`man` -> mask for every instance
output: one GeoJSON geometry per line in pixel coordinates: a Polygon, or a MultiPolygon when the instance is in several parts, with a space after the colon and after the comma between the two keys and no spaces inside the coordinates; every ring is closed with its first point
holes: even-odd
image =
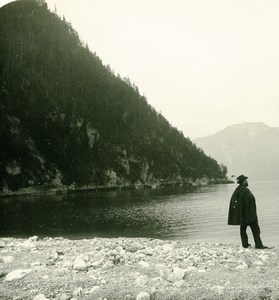
{"type": "Polygon", "coordinates": [[[237,178],[237,182],[239,185],[235,190],[231,198],[230,203],[228,219],[228,225],[240,225],[240,234],[243,248],[247,248],[251,246],[248,242],[248,236],[246,231],[248,226],[251,228],[253,235],[255,243],[255,248],[260,249],[267,249],[268,247],[264,246],[261,240],[260,235],[260,228],[258,222],[255,197],[248,188],[248,177],[241,175],[237,178]]]}

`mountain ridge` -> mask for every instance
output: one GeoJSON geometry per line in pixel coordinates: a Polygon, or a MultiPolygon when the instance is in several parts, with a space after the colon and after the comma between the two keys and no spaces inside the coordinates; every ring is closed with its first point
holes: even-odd
{"type": "Polygon", "coordinates": [[[276,149],[278,149],[279,143],[279,131],[277,127],[271,127],[262,122],[245,122],[243,123],[230,125],[214,134],[203,138],[199,138],[194,140],[197,146],[201,148],[205,153],[218,161],[218,162],[227,165],[229,175],[238,175],[245,173],[248,177],[249,173],[252,178],[262,180],[279,179],[279,156],[276,149]]]}

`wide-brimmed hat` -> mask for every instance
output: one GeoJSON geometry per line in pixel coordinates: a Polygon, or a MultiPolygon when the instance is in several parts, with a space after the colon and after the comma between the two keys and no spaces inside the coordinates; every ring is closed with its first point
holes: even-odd
{"type": "Polygon", "coordinates": [[[239,175],[241,176],[237,177],[237,182],[238,184],[242,184],[245,179],[248,179],[248,177],[243,175],[239,175]]]}

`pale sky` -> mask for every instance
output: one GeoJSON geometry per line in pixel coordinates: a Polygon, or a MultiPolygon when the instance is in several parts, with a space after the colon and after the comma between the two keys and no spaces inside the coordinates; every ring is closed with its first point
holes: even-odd
{"type": "MultiPolygon", "coordinates": [[[[172,125],[183,131],[184,135],[193,139],[213,134],[229,125],[244,122],[263,122],[270,126],[279,127],[279,0],[101,0],[45,0],[52,10],[55,6],[59,15],[65,17],[79,34],[80,38],[101,58],[104,64],[109,66],[123,77],[128,77],[139,89],[140,93],[146,96],[149,103],[166,117],[172,125]]],[[[10,1],[0,0],[2,5],[10,1]]]]}

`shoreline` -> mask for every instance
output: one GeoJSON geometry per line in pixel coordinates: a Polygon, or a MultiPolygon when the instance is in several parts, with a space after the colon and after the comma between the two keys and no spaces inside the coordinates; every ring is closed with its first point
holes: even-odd
{"type": "Polygon", "coordinates": [[[184,188],[189,189],[194,188],[200,186],[205,186],[219,184],[231,184],[235,182],[225,179],[221,179],[219,180],[199,180],[195,182],[189,182],[185,183],[175,182],[156,184],[127,185],[96,186],[88,187],[75,188],[71,188],[64,186],[56,187],[58,186],[35,186],[24,188],[14,192],[9,190],[0,192],[0,198],[19,197],[33,196],[54,195],[63,195],[85,193],[105,192],[114,191],[136,190],[153,189],[159,189],[171,187],[172,188],[184,188]]]}
{"type": "Polygon", "coordinates": [[[76,240],[71,240],[59,237],[55,238],[45,238],[41,240],[37,237],[23,238],[0,238],[0,298],[4,300],[13,299],[32,299],[37,300],[54,299],[58,300],[77,299],[135,299],[139,300],[192,299],[279,299],[279,253],[277,248],[262,250],[252,248],[244,249],[239,245],[220,243],[191,243],[184,241],[163,240],[147,238],[99,238],[76,240]]]}

